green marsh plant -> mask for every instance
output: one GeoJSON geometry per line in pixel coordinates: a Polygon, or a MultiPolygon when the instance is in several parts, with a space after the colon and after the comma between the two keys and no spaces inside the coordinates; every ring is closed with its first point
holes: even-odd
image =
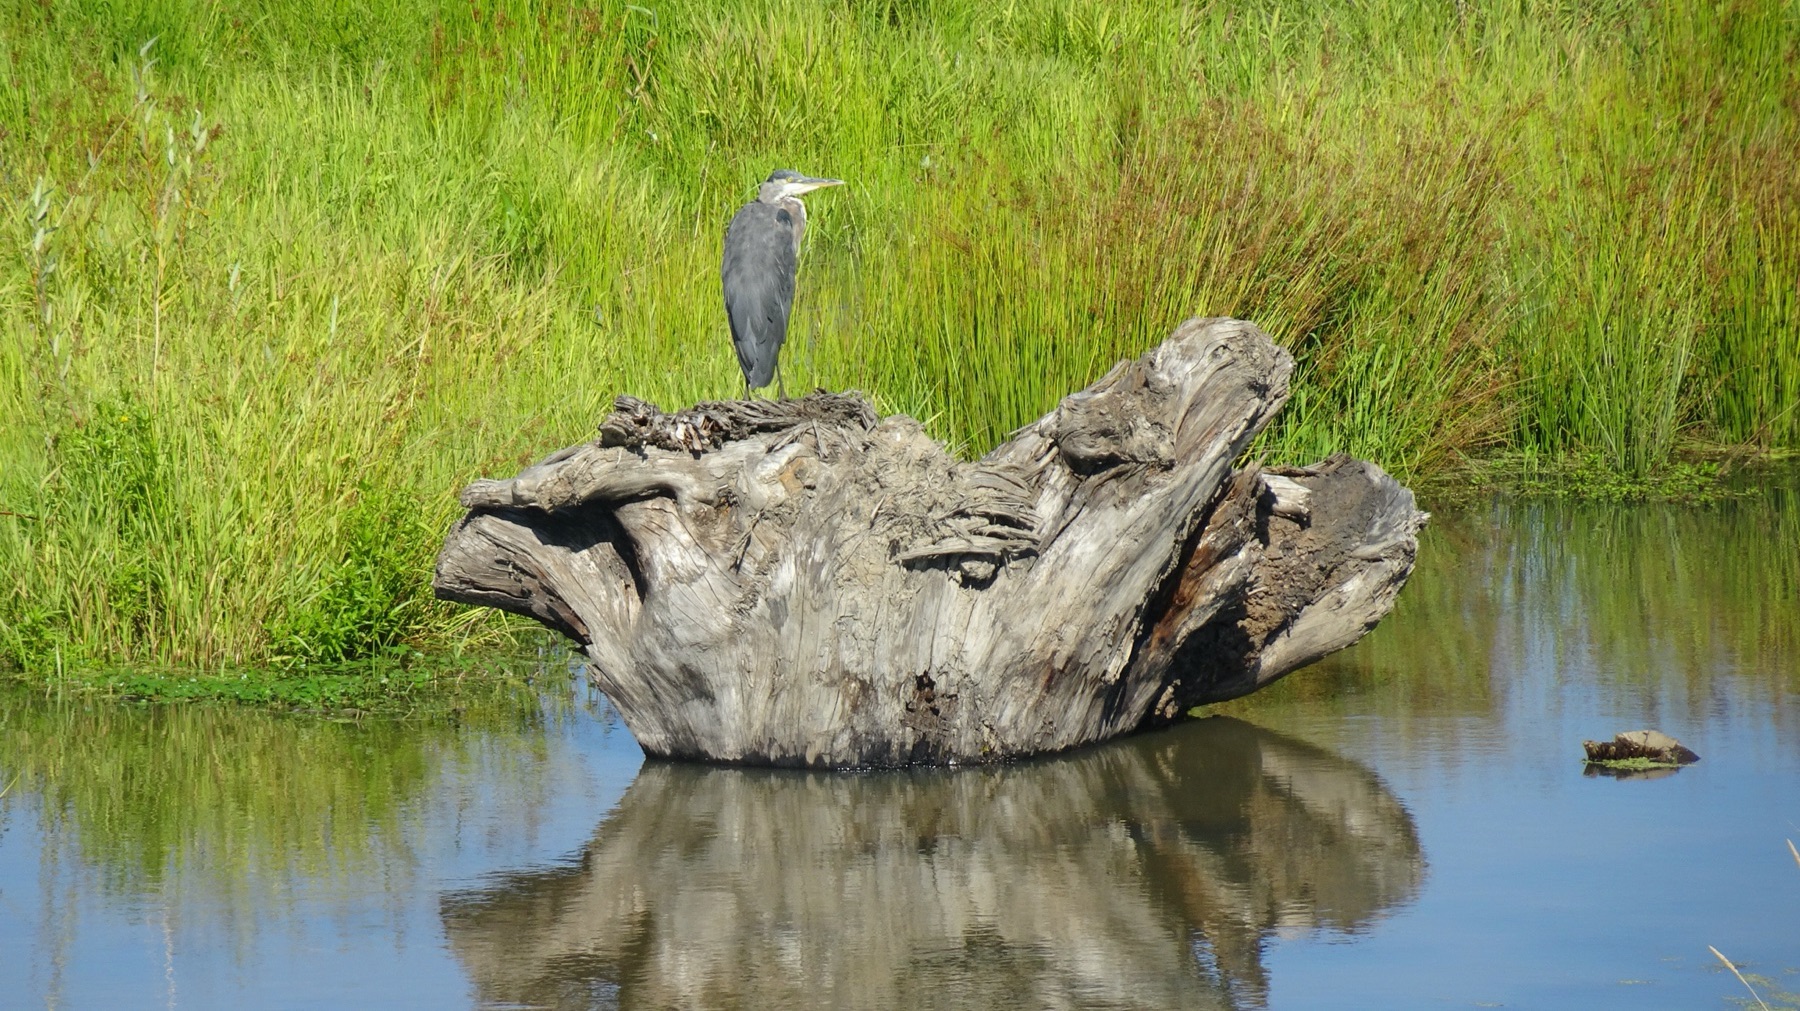
{"type": "Polygon", "coordinates": [[[1800,0],[1594,4],[1572,2],[1121,5],[1094,0],[801,3],[435,2],[338,8],[274,0],[252,16],[210,0],[57,1],[0,8],[0,229],[0,664],[32,673],[139,664],[170,670],[329,660],[506,637],[505,623],[435,607],[425,593],[437,534],[457,515],[456,489],[588,436],[616,393],[629,392],[674,407],[739,389],[717,293],[718,242],[731,212],[773,166],[795,166],[852,181],[813,221],[783,373],[798,387],[858,388],[973,456],[1194,314],[1252,318],[1297,355],[1293,400],[1253,452],[1300,462],[1343,448],[1413,479],[1499,452],[1547,461],[1580,456],[1622,475],[1659,473],[1688,445],[1800,448],[1800,182],[1800,0]]]}

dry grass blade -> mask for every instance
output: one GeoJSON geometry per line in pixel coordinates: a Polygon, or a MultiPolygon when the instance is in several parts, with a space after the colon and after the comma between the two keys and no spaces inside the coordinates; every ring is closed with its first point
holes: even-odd
{"type": "Polygon", "coordinates": [[[1800,865],[1800,849],[1797,849],[1792,839],[1786,841],[1791,853],[1794,857],[1797,865],[1800,865]]]}
{"type": "Polygon", "coordinates": [[[1770,1011],[1769,1007],[1762,999],[1748,981],[1733,963],[1716,948],[1709,945],[1709,949],[1733,974],[1749,991],[1763,1011],[1770,1011]]]}

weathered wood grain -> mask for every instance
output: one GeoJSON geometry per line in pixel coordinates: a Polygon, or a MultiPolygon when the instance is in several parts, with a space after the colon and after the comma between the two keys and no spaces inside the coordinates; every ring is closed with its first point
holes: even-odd
{"type": "Polygon", "coordinates": [[[562,450],[508,481],[479,480],[462,493],[469,515],[448,534],[434,584],[440,597],[525,613],[570,636],[588,652],[591,673],[649,755],[761,764],[827,766],[978,762],[1067,749],[1171,719],[1191,704],[1240,696],[1357,639],[1387,611],[1411,567],[1422,515],[1408,492],[1373,465],[1337,457],[1308,469],[1233,469],[1233,463],[1286,399],[1292,359],[1249,322],[1197,318],[1139,359],[1121,364],[979,461],[958,461],[903,415],[880,420],[860,397],[822,392],[794,401],[708,403],[670,415],[623,397],[593,443],[562,450]]]}

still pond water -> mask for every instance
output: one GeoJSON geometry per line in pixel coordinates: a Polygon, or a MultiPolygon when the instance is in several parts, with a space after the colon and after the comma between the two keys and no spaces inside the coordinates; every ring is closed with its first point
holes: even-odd
{"type": "Polygon", "coordinates": [[[471,714],[461,727],[341,723],[204,707],[148,709],[21,700],[0,701],[0,921],[0,1006],[71,1008],[229,1007],[1044,1008],[1732,1008],[1751,996],[1707,949],[1730,955],[1771,1006],[1794,1006],[1800,986],[1800,869],[1783,840],[1800,840],[1800,504],[1789,486],[1750,501],[1701,508],[1498,506],[1435,519],[1399,611],[1360,646],[1205,720],[1063,758],[993,769],[826,775],[648,764],[602,700],[577,688],[526,717],[471,714]],[[1704,756],[1700,763],[1659,779],[1584,776],[1579,742],[1644,725],[1671,732],[1704,756]]]}

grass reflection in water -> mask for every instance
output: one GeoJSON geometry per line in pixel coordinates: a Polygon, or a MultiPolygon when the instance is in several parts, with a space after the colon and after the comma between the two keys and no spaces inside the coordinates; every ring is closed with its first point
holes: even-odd
{"type": "Polygon", "coordinates": [[[438,808],[459,803],[457,793],[481,788],[504,797],[526,832],[534,810],[546,803],[551,780],[541,774],[547,743],[538,728],[557,711],[502,705],[424,724],[382,720],[358,722],[212,705],[135,706],[93,701],[59,701],[13,692],[0,698],[0,748],[9,775],[19,778],[3,816],[17,818],[31,797],[47,851],[70,850],[106,889],[127,899],[152,892],[197,901],[229,915],[280,901],[297,880],[337,886],[349,894],[366,889],[370,873],[406,876],[428,798],[438,808]]]}
{"type": "Polygon", "coordinates": [[[1422,534],[1418,566],[1392,615],[1360,644],[1222,710],[1247,714],[1298,705],[1320,711],[1377,712],[1392,732],[1404,735],[1410,722],[1453,715],[1488,716],[1513,689],[1521,662],[1543,659],[1600,691],[1651,698],[1652,719],[1702,720],[1721,696],[1746,694],[1781,719],[1800,691],[1800,529],[1800,469],[1767,476],[1767,486],[1753,496],[1700,506],[1509,502],[1436,516],[1422,534]]]}

